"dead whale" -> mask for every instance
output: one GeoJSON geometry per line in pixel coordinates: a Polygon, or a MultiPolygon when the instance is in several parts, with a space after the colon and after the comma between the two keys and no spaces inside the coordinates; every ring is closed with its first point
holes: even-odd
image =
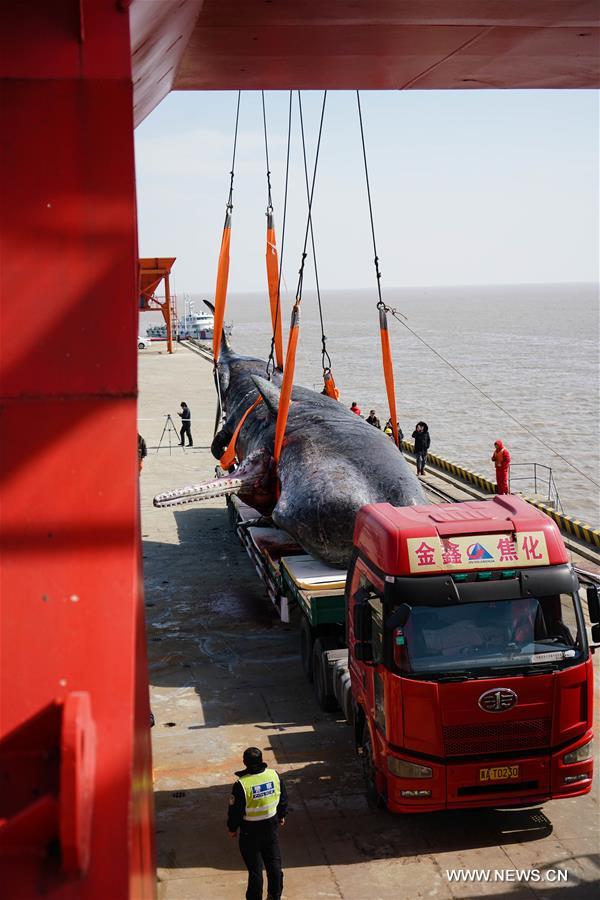
{"type": "Polygon", "coordinates": [[[356,513],[365,504],[388,502],[396,506],[421,505],[428,502],[418,479],[392,441],[385,435],[335,400],[304,387],[294,386],[283,448],[276,472],[272,457],[281,375],[276,371],[271,382],[263,378],[266,368],[265,360],[237,355],[224,338],[218,369],[219,386],[226,417],[210,448],[218,460],[230,442],[241,417],[260,395],[262,400],[248,416],[238,435],[236,449],[240,463],[234,471],[212,480],[161,493],[154,498],[154,506],[167,507],[235,493],[247,504],[272,517],[274,523],[291,535],[310,553],[333,566],[347,567],[350,559],[356,513]]]}

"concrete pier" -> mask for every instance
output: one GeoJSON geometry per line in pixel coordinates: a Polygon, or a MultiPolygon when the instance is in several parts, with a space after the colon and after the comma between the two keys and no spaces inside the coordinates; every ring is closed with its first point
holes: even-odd
{"type": "Polygon", "coordinates": [[[153,741],[158,860],[159,900],[233,900],[245,897],[246,873],[235,841],[228,836],[225,823],[230,788],[244,748],[254,744],[287,781],[291,809],[281,838],[285,875],[285,899],[340,898],[347,900],[391,900],[397,898],[505,897],[514,900],[531,897],[595,898],[600,871],[598,780],[592,795],[519,811],[478,811],[397,817],[368,808],[359,763],[354,754],[351,730],[338,715],[321,713],[300,668],[297,627],[280,624],[247,557],[230,528],[223,499],[161,511],[152,507],[152,497],[160,491],[212,476],[215,464],[209,450],[215,418],[215,394],[210,364],[182,346],[170,357],[161,343],[139,353],[139,430],[148,443],[148,454],[140,480],[146,608],[152,709],[156,719],[153,741]],[[193,449],[177,447],[178,435],[163,431],[167,412],[176,420],[182,399],[192,408],[193,449]],[[447,872],[455,869],[490,870],[488,883],[450,882],[447,872]],[[519,882],[515,870],[540,870],[540,881],[519,882]],[[557,880],[557,871],[567,871],[567,882],[557,880]]]}

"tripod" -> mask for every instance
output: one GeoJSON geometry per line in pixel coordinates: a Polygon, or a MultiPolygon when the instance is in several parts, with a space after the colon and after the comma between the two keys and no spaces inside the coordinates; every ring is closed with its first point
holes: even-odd
{"type": "Polygon", "coordinates": [[[172,449],[172,437],[173,432],[179,439],[179,433],[173,420],[170,414],[166,414],[164,427],[159,440],[157,448],[157,454],[161,447],[166,432],[168,439],[169,456],[171,455],[172,449]]]}

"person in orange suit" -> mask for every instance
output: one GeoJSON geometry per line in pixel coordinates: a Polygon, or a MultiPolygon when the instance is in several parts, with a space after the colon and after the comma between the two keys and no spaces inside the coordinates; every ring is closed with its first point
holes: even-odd
{"type": "Polygon", "coordinates": [[[491,459],[494,462],[496,473],[497,494],[509,494],[509,474],[511,458],[509,451],[504,446],[502,440],[499,439],[494,442],[494,450],[491,459]]]}

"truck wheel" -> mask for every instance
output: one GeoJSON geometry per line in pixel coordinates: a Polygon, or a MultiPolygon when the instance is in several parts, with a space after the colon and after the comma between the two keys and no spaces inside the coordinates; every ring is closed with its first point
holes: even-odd
{"type": "Polygon", "coordinates": [[[362,766],[367,798],[369,805],[377,809],[386,809],[386,804],[385,800],[380,794],[377,787],[376,771],[370,732],[367,721],[364,722],[361,751],[362,766]]]}
{"type": "Polygon", "coordinates": [[[300,653],[302,666],[305,676],[309,682],[313,682],[313,638],[311,626],[306,617],[303,614],[300,629],[300,653]]]}
{"type": "Polygon", "coordinates": [[[320,707],[323,711],[330,712],[335,711],[338,705],[337,701],[334,695],[329,693],[324,668],[326,664],[323,654],[326,650],[333,649],[336,645],[337,641],[325,638],[319,638],[314,641],[312,658],[313,684],[316,697],[320,707]]]}

